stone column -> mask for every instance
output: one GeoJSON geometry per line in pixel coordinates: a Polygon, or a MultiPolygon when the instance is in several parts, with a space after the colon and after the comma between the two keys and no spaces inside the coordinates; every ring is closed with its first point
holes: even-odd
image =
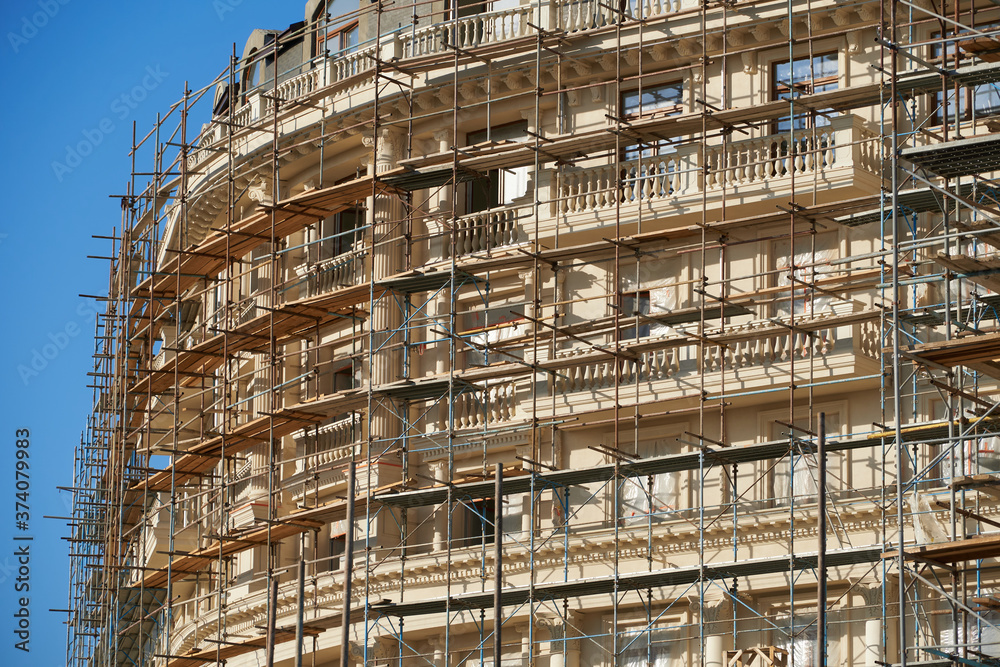
{"type": "Polygon", "coordinates": [[[432,664],[438,667],[447,667],[447,659],[445,653],[445,643],[443,637],[434,637],[427,640],[428,650],[432,664]]]}
{"type": "MultiPolygon", "coordinates": [[[[532,494],[528,493],[508,496],[508,501],[514,503],[520,503],[521,514],[519,530],[521,534],[511,537],[515,539],[527,541],[530,534],[533,529],[532,494]]],[[[516,455],[527,458],[531,458],[531,453],[530,446],[524,445],[515,448],[516,455]]],[[[505,527],[505,532],[511,532],[512,527],[505,527]]]]}
{"type": "MultiPolygon", "coordinates": [[[[441,552],[446,549],[448,512],[449,509],[447,503],[441,503],[434,508],[432,548],[433,552],[441,552]]],[[[435,481],[442,483],[447,481],[448,466],[446,461],[433,461],[428,464],[431,475],[435,481]]]]}
{"type": "Polygon", "coordinates": [[[877,581],[871,584],[859,586],[859,591],[866,607],[864,626],[864,667],[878,667],[879,662],[883,661],[882,640],[881,613],[873,613],[872,608],[879,608],[882,603],[882,590],[877,581]]]}
{"type": "Polygon", "coordinates": [[[725,651],[725,640],[729,633],[725,621],[731,620],[733,608],[730,599],[719,599],[715,600],[706,600],[702,608],[706,634],[704,663],[705,667],[723,667],[725,661],[724,657],[725,651]]]}
{"type": "MultiPolygon", "coordinates": [[[[526,623],[522,623],[514,626],[515,631],[519,633],[521,637],[521,649],[520,653],[523,665],[526,667],[533,667],[534,663],[531,653],[531,645],[530,626],[526,623]]],[[[493,667],[501,667],[496,665],[493,667]]]]}
{"type": "Polygon", "coordinates": [[[579,635],[576,630],[581,624],[580,613],[573,611],[568,611],[565,621],[565,628],[563,618],[555,616],[545,616],[538,619],[539,625],[547,629],[549,633],[549,667],[579,667],[580,659],[579,640],[573,638],[579,635]]]}
{"type": "MultiPolygon", "coordinates": [[[[377,281],[399,272],[403,226],[398,222],[404,217],[402,205],[397,197],[388,194],[375,197],[369,196],[367,200],[366,222],[368,226],[365,240],[370,252],[371,278],[377,281]]],[[[371,306],[369,321],[372,333],[369,355],[369,381],[376,389],[400,379],[402,354],[389,348],[403,340],[398,330],[403,318],[402,308],[390,294],[377,299],[371,306]]],[[[367,170],[370,175],[377,176],[394,168],[403,152],[403,135],[396,128],[380,128],[374,133],[363,135],[363,144],[372,150],[367,170]]],[[[391,447],[392,440],[400,435],[402,424],[397,416],[404,407],[389,404],[389,399],[383,396],[376,396],[369,419],[369,433],[376,455],[391,447]]],[[[370,470],[359,475],[360,491],[400,481],[401,465],[376,465],[370,470]]],[[[393,545],[399,543],[398,526],[391,517],[379,516],[369,525],[368,534],[375,536],[379,545],[393,545]]],[[[382,457],[382,462],[400,462],[399,454],[394,454],[389,461],[382,457]]]]}

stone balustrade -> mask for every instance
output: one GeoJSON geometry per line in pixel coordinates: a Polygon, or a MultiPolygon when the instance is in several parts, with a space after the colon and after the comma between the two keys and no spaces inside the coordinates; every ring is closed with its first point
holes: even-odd
{"type": "MultiPolygon", "coordinates": [[[[724,347],[712,344],[705,345],[702,353],[701,372],[759,367],[796,360],[825,357],[833,353],[838,341],[838,326],[817,329],[810,332],[789,332],[775,333],[775,323],[769,320],[756,320],[747,323],[728,325],[724,332],[706,333],[708,338],[724,336],[724,347]]],[[[609,355],[607,359],[587,359],[578,364],[563,367],[555,377],[554,388],[557,393],[596,391],[614,386],[616,381],[622,384],[659,381],[683,373],[682,362],[697,360],[697,343],[695,339],[684,340],[680,332],[664,335],[665,345],[663,349],[641,352],[636,359],[616,361],[609,355]],[[676,343],[665,343],[670,338],[678,339],[676,343]]],[[[879,326],[877,321],[853,325],[854,353],[876,359],[879,348],[878,337],[879,326]]],[[[591,349],[580,347],[558,353],[559,359],[590,355],[591,349]]],[[[834,312],[810,318],[810,322],[832,317],[834,312]]],[[[654,337],[641,339],[643,343],[655,341],[654,337]]]]}
{"type": "MultiPolygon", "coordinates": [[[[330,83],[336,83],[343,82],[368,69],[373,68],[377,52],[377,47],[372,45],[337,57],[330,62],[330,83]]],[[[353,90],[362,84],[358,83],[347,88],[353,90]]]]}
{"type": "Polygon", "coordinates": [[[468,49],[512,40],[534,34],[529,29],[533,8],[527,5],[493,12],[486,12],[407,32],[401,33],[403,58],[410,58],[446,52],[450,44],[463,49],[468,49]]]}
{"type": "MultiPolygon", "coordinates": [[[[520,218],[530,215],[530,209],[510,207],[512,208],[493,209],[464,216],[458,219],[455,224],[455,252],[456,256],[477,252],[487,252],[491,249],[515,244],[525,240],[519,222],[520,218]]],[[[450,241],[445,239],[445,255],[450,257],[450,241]]]]}
{"type": "MultiPolygon", "coordinates": [[[[623,384],[639,381],[654,381],[671,377],[680,371],[678,347],[641,353],[637,359],[629,359],[618,362],[611,358],[599,361],[588,361],[561,369],[555,379],[555,390],[560,393],[583,391],[594,391],[615,386],[615,365],[619,365],[618,381],[623,384]]],[[[590,349],[576,348],[558,356],[567,357],[589,353],[590,349]]]]}
{"type": "MultiPolygon", "coordinates": [[[[599,0],[558,0],[553,4],[554,24],[561,29],[570,32],[599,28],[617,23],[619,14],[610,4],[599,0]]],[[[679,11],[682,7],[682,0],[630,0],[625,8],[626,18],[650,18],[679,11]]]]}
{"type": "Polygon", "coordinates": [[[365,253],[360,251],[342,254],[310,267],[303,267],[301,273],[306,297],[317,296],[341,288],[360,284],[365,280],[364,267],[364,261],[365,253]]]}
{"type": "Polygon", "coordinates": [[[704,153],[700,146],[683,146],[671,153],[619,162],[617,166],[608,164],[566,169],[557,178],[557,211],[564,214],[599,210],[630,203],[680,199],[684,196],[767,183],[794,174],[801,176],[820,174],[830,169],[854,167],[879,174],[879,154],[878,135],[867,129],[862,119],[848,115],[834,118],[829,125],[808,132],[800,130],[790,142],[788,133],[772,135],[705,147],[704,153]]]}
{"type": "Polygon", "coordinates": [[[453,406],[455,425],[460,428],[474,428],[509,421],[516,417],[518,400],[516,396],[517,387],[515,381],[505,381],[487,384],[483,389],[462,393],[456,396],[453,406]]]}
{"type": "Polygon", "coordinates": [[[264,113],[270,113],[275,97],[285,101],[290,101],[309,94],[318,89],[321,84],[322,68],[310,68],[303,72],[278,83],[274,92],[270,96],[265,98],[264,113]]]}
{"type": "Polygon", "coordinates": [[[296,453],[295,474],[300,474],[310,470],[322,470],[351,459],[356,453],[357,446],[362,434],[362,418],[357,414],[345,418],[320,427],[303,431],[296,439],[296,453]]]}
{"type": "Polygon", "coordinates": [[[723,145],[709,147],[704,155],[707,171],[705,188],[709,190],[771,180],[792,175],[808,175],[835,167],[857,166],[870,171],[877,171],[877,135],[865,128],[860,118],[848,115],[835,118],[827,125],[807,130],[798,130],[793,134],[783,133],[733,142],[723,145]]]}

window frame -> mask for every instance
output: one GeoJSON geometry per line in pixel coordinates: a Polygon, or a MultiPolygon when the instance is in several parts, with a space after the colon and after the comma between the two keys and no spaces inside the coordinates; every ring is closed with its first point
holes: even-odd
{"type": "MultiPolygon", "coordinates": [[[[840,88],[841,67],[839,50],[833,49],[791,58],[784,57],[769,61],[768,94],[771,101],[788,101],[790,97],[782,97],[784,93],[792,94],[794,89],[804,85],[805,89],[800,91],[795,97],[816,93],[818,88],[823,88],[819,92],[827,90],[835,90],[840,88]],[[815,74],[815,61],[831,56],[836,66],[835,74],[817,78],[815,74]],[[810,62],[810,78],[800,82],[794,80],[795,64],[799,62],[810,62]],[[783,65],[789,65],[790,85],[778,83],[779,68],[783,65]],[[834,88],[825,88],[832,83],[834,88]],[[786,90],[781,90],[783,84],[786,90]]],[[[798,113],[791,117],[782,117],[772,122],[771,134],[786,134],[791,131],[802,132],[828,126],[831,121],[819,110],[813,110],[803,113],[798,113]],[[803,121],[803,126],[799,127],[794,124],[803,121]]]]}
{"type": "MultiPolygon", "coordinates": [[[[526,195],[527,192],[508,198],[505,189],[507,178],[519,174],[525,175],[526,179],[530,180],[530,172],[528,167],[519,167],[512,169],[499,169],[489,170],[485,177],[472,179],[466,182],[465,187],[464,206],[465,216],[512,206],[514,201],[526,195]],[[480,206],[479,197],[484,194],[485,206],[480,206]],[[514,172],[509,177],[508,172],[514,172]]],[[[525,141],[529,137],[527,120],[521,120],[491,126],[477,130],[466,132],[466,146],[492,141],[514,141],[518,139],[495,139],[494,133],[504,134],[509,130],[517,130],[522,128],[525,141]],[[482,139],[474,141],[477,135],[483,135],[482,139]]]]}
{"type": "MultiPolygon", "coordinates": [[[[686,87],[683,79],[671,79],[671,80],[622,92],[619,100],[618,117],[626,123],[641,120],[651,120],[679,116],[686,111],[685,97],[686,87]],[[663,105],[655,105],[648,111],[644,111],[643,96],[667,89],[675,89],[676,99],[675,104],[663,105]],[[630,107],[627,101],[632,94],[638,97],[637,104],[630,107]]],[[[677,151],[673,140],[644,144],[634,144],[623,148],[621,157],[622,161],[629,161],[673,154],[677,151]]]]}
{"type": "MultiPolygon", "coordinates": [[[[1000,85],[985,83],[970,87],[959,85],[957,92],[954,85],[949,86],[947,91],[937,90],[928,94],[928,103],[931,107],[930,120],[932,126],[941,126],[951,122],[963,123],[979,118],[986,118],[1000,115],[1000,85]],[[996,100],[996,104],[981,110],[977,103],[983,90],[987,99],[992,96],[996,100]],[[952,119],[946,120],[943,111],[944,101],[948,98],[948,115],[952,119]],[[954,118],[953,105],[958,105],[960,113],[954,118]]],[[[973,61],[973,56],[962,51],[958,46],[958,39],[942,47],[938,44],[928,44],[927,61],[947,68],[954,64],[956,67],[973,61]],[[955,57],[958,53],[957,64],[955,57]]],[[[928,37],[932,40],[942,38],[942,31],[933,31],[928,37]]],[[[989,24],[984,28],[976,27],[983,30],[1000,29],[1000,23],[989,24]]]]}

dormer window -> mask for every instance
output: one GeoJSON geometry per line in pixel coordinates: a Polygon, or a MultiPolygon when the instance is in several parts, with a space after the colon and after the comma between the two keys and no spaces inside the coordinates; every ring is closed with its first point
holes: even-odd
{"type": "Polygon", "coordinates": [[[319,18],[319,28],[317,32],[317,55],[340,56],[356,51],[359,44],[359,36],[358,3],[353,0],[332,0],[326,4],[325,16],[321,14],[319,18]]]}

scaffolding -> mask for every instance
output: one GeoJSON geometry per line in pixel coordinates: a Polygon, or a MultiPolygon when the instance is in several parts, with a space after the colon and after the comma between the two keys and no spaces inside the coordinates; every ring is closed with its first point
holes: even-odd
{"type": "Polygon", "coordinates": [[[1000,7],[988,0],[651,0],[548,0],[521,4],[375,0],[344,13],[321,1],[285,31],[257,31],[212,82],[184,93],[144,134],[133,128],[130,174],[110,243],[108,288],[95,323],[92,411],[74,459],[67,665],[307,665],[658,667],[995,666],[1000,658],[1000,338],[1000,201],[992,174],[1000,170],[1000,7]]]}

